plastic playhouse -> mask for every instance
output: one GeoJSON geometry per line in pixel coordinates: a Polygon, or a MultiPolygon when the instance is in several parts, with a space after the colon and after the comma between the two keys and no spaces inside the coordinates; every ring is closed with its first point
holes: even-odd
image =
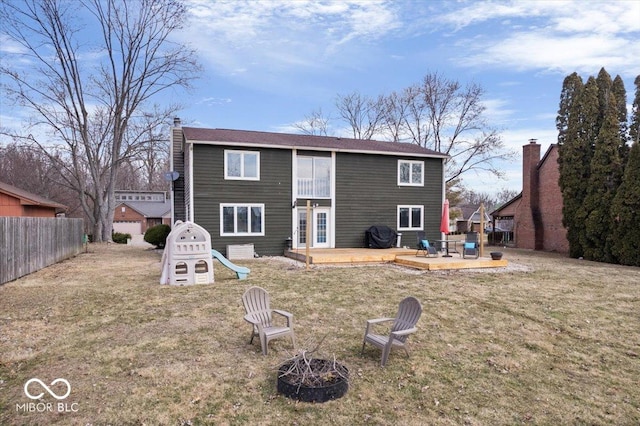
{"type": "Polygon", "coordinates": [[[217,258],[222,264],[236,272],[238,279],[246,279],[250,271],[249,268],[238,266],[230,262],[218,252],[212,249],[210,234],[202,227],[192,222],[177,221],[167,238],[162,258],[162,269],[160,284],[182,285],[207,284],[214,282],[213,257],[217,258]]]}

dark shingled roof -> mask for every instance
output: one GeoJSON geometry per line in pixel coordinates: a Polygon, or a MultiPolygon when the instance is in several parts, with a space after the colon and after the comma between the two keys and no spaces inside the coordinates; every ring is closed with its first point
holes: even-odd
{"type": "Polygon", "coordinates": [[[182,130],[187,142],[217,144],[229,144],[250,147],[267,147],[287,149],[301,149],[352,152],[393,155],[404,155],[411,156],[447,158],[447,155],[409,143],[396,143],[372,140],[366,140],[335,137],[253,131],[224,129],[214,129],[183,127],[182,130]]]}

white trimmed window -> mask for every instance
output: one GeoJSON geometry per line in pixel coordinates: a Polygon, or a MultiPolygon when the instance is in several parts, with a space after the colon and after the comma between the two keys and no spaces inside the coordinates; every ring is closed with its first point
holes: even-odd
{"type": "Polygon", "coordinates": [[[327,198],[331,197],[331,158],[325,157],[311,157],[299,156],[297,159],[297,196],[311,198],[327,198]]]}
{"type": "Polygon", "coordinates": [[[398,186],[424,186],[424,161],[398,160],[398,186]]]}
{"type": "Polygon", "coordinates": [[[264,236],[264,204],[220,204],[220,215],[221,219],[220,232],[220,236],[244,236],[249,235],[260,236],[264,236]]]}
{"type": "Polygon", "coordinates": [[[403,206],[398,206],[397,211],[397,229],[406,231],[415,230],[423,230],[423,214],[424,206],[420,205],[407,205],[403,206]]]}
{"type": "Polygon", "coordinates": [[[255,151],[225,150],[224,163],[224,169],[225,179],[232,180],[260,180],[260,153],[255,151]]]}

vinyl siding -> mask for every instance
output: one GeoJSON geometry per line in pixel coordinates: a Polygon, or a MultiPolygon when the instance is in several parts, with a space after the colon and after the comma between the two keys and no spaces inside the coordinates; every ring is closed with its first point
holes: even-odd
{"type": "MultiPolygon", "coordinates": [[[[282,255],[285,247],[285,239],[291,235],[291,187],[291,151],[279,149],[260,149],[260,181],[224,180],[224,149],[240,149],[233,147],[202,145],[195,144],[193,151],[193,163],[194,221],[205,228],[211,234],[212,247],[226,254],[226,245],[254,243],[255,251],[260,255],[282,255]],[[220,236],[220,203],[259,203],[265,205],[265,219],[264,236],[220,236]]],[[[251,149],[239,148],[246,151],[251,149]]]]}
{"type": "Polygon", "coordinates": [[[183,146],[183,135],[181,127],[176,127],[172,129],[172,152],[173,170],[179,173],[178,179],[172,182],[173,198],[174,220],[186,221],[187,219],[186,215],[185,182],[185,170],[183,146]]]}
{"type": "MultiPolygon", "coordinates": [[[[424,230],[428,239],[439,239],[440,235],[439,231],[442,203],[442,159],[424,158],[424,186],[398,186],[397,181],[398,158],[415,161],[417,158],[380,155],[338,153],[336,160],[336,243],[336,247],[364,247],[364,237],[366,229],[373,225],[385,225],[397,230],[397,205],[424,205],[424,230]]],[[[415,248],[416,242],[416,231],[402,231],[402,244],[415,248]]]]}

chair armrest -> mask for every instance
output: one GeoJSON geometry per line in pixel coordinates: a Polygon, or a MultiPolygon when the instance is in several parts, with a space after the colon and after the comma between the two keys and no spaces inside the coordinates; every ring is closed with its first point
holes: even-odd
{"type": "Polygon", "coordinates": [[[293,314],[290,313],[286,311],[275,309],[273,309],[272,312],[284,316],[288,318],[293,318],[293,314]]]}
{"type": "Polygon", "coordinates": [[[244,316],[244,320],[250,323],[255,325],[259,324],[259,321],[252,315],[254,314],[247,314],[244,316]]]}
{"type": "Polygon", "coordinates": [[[393,321],[396,319],[394,318],[381,318],[377,319],[373,319],[367,320],[367,323],[370,324],[376,324],[384,322],[393,321]]]}
{"type": "Polygon", "coordinates": [[[287,326],[290,327],[293,321],[293,314],[286,311],[274,309],[273,308],[272,312],[280,315],[286,318],[287,326]]]}
{"type": "Polygon", "coordinates": [[[394,336],[401,336],[408,335],[414,333],[418,330],[417,327],[413,327],[413,328],[397,331],[392,332],[391,334],[394,336]]]}
{"type": "Polygon", "coordinates": [[[371,319],[366,321],[366,325],[365,334],[366,336],[368,334],[370,329],[373,325],[380,324],[386,322],[390,322],[395,320],[395,318],[381,318],[377,319],[371,319]]]}

